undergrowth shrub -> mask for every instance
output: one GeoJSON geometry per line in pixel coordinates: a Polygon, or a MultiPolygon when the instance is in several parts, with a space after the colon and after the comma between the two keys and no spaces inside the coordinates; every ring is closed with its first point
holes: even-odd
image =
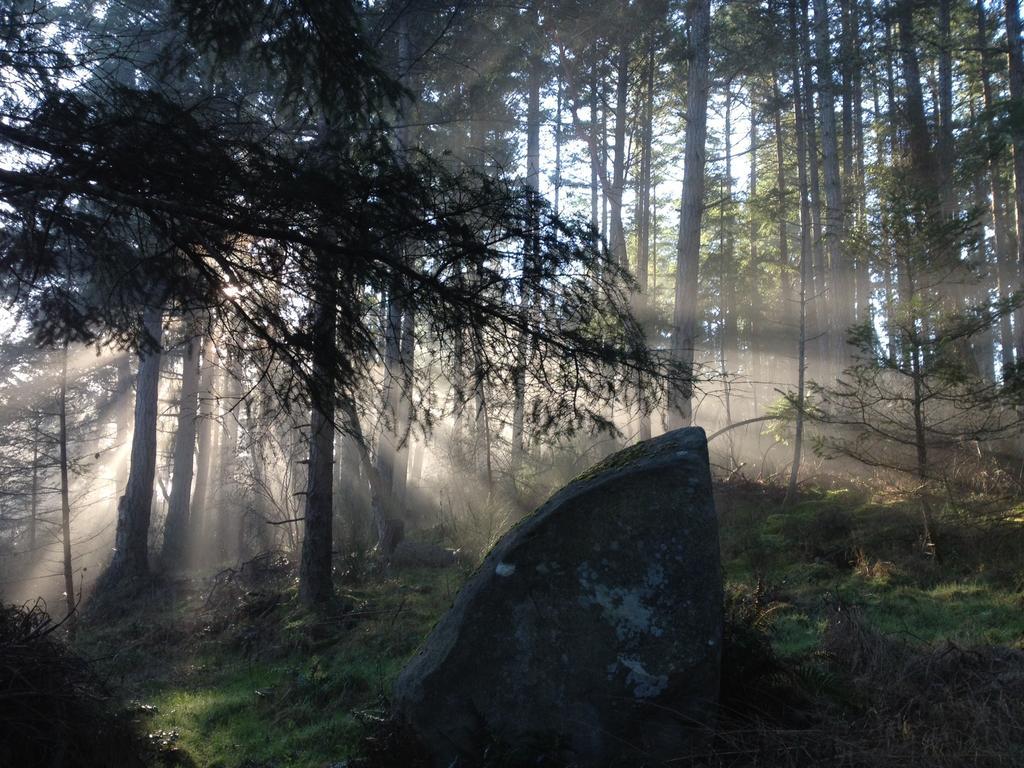
{"type": "Polygon", "coordinates": [[[122,715],[117,715],[110,696],[87,662],[70,651],[58,636],[60,625],[51,620],[42,601],[21,607],[9,606],[0,608],[0,765],[24,768],[59,766],[63,768],[97,768],[101,766],[142,766],[129,725],[122,715]]]}

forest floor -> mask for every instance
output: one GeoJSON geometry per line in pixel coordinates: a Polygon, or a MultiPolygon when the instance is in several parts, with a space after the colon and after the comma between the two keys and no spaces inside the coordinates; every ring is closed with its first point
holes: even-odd
{"type": "MultiPolygon", "coordinates": [[[[734,483],[718,491],[729,620],[723,675],[724,729],[715,739],[725,758],[704,759],[700,765],[912,765],[907,756],[921,757],[921,765],[1015,765],[1024,758],[1024,548],[1024,513],[998,504],[973,503],[971,516],[949,504],[933,507],[930,525],[934,548],[924,547],[920,504],[887,500],[857,489],[809,491],[795,508],[782,512],[781,493],[772,487],[734,483]]],[[[74,647],[94,663],[146,733],[152,764],[228,768],[338,767],[374,748],[392,679],[448,605],[470,570],[463,567],[375,572],[368,563],[352,563],[342,576],[336,611],[314,618],[297,605],[293,564],[275,554],[209,579],[172,582],[120,613],[83,623],[74,647]]]]}

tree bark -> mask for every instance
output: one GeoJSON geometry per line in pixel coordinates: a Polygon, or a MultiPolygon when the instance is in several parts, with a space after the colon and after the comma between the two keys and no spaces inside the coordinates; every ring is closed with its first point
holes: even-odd
{"type": "Polygon", "coordinates": [[[707,120],[707,106],[710,86],[709,65],[710,0],[691,0],[687,9],[690,31],[690,65],[687,82],[687,122],[685,134],[685,163],[677,251],[677,268],[670,354],[685,378],[670,385],[668,393],[668,422],[671,428],[689,425],[692,420],[694,354],[698,331],[698,289],[701,225],[704,205],[707,120]]]}
{"type": "MultiPolygon", "coordinates": [[[[645,65],[641,132],[640,163],[637,196],[637,255],[636,278],[639,287],[634,301],[637,315],[645,330],[645,334],[649,335],[650,274],[651,262],[651,214],[653,147],[653,127],[655,52],[653,36],[648,45],[645,65]]],[[[644,412],[639,415],[638,438],[642,441],[652,438],[650,413],[644,412]]]]}
{"type": "MultiPolygon", "coordinates": [[[[784,505],[788,506],[796,501],[801,463],[806,401],[807,339],[807,321],[808,291],[811,281],[812,241],[813,224],[809,194],[807,146],[806,119],[804,108],[806,103],[802,97],[799,66],[794,63],[793,72],[794,110],[800,204],[800,268],[799,273],[797,387],[794,444],[789,480],[784,505]]],[[[797,33],[794,3],[790,3],[790,30],[794,40],[797,33]]]]}
{"type": "Polygon", "coordinates": [[[606,192],[609,208],[610,230],[610,246],[614,258],[625,270],[629,267],[623,219],[623,200],[625,184],[626,156],[626,133],[628,86],[628,68],[630,47],[623,34],[616,57],[616,95],[612,177],[611,183],[606,192]]]}
{"type": "Polygon", "coordinates": [[[162,311],[158,308],[147,308],[143,314],[143,325],[152,347],[141,352],[137,378],[130,466],[125,492],[119,501],[113,558],[102,578],[102,588],[111,588],[147,578],[149,574],[148,557],[148,539],[156,466],[158,405],[161,357],[160,348],[162,337],[162,311]]]}
{"type": "Polygon", "coordinates": [[[800,3],[799,38],[794,31],[794,40],[799,40],[798,46],[801,68],[804,124],[807,147],[809,192],[812,222],[812,294],[808,305],[811,315],[809,319],[813,334],[818,340],[818,363],[827,370],[830,354],[829,315],[825,305],[829,300],[829,292],[833,287],[828,276],[823,232],[818,134],[814,122],[814,82],[812,74],[812,53],[809,26],[809,0],[793,0],[800,3]]]}
{"type": "Polygon", "coordinates": [[[209,480],[214,467],[214,442],[216,423],[215,414],[217,403],[215,390],[216,374],[216,352],[212,338],[206,337],[199,342],[201,353],[200,393],[198,403],[198,432],[196,473],[192,499],[189,509],[189,540],[188,547],[192,560],[197,561],[200,554],[200,546],[205,540],[209,480]]]}
{"type": "MultiPolygon", "coordinates": [[[[538,54],[531,52],[530,57],[527,90],[527,165],[526,182],[532,193],[540,198],[540,136],[541,120],[540,107],[541,67],[542,63],[538,54]]],[[[513,484],[522,461],[525,445],[524,436],[527,358],[529,353],[527,334],[518,334],[513,386],[514,394],[510,471],[513,484]]],[[[535,205],[531,203],[530,221],[526,241],[523,245],[522,280],[520,284],[520,317],[524,326],[528,325],[532,299],[529,287],[539,259],[539,222],[535,205]]],[[[621,230],[621,196],[619,202],[619,226],[621,230]]]]}
{"type": "MultiPolygon", "coordinates": [[[[1021,29],[1018,0],[1005,0],[1006,33],[1008,49],[1009,69],[1009,93],[1011,102],[1019,108],[1024,102],[1024,52],[1022,52],[1021,29]]],[[[1012,131],[1013,145],[1013,160],[1016,218],[1017,262],[1017,285],[1021,285],[1024,266],[1024,130],[1015,124],[1012,131]]],[[[1024,310],[1018,308],[1014,313],[1014,321],[1015,351],[1018,364],[1024,359],[1024,310]]]]}
{"type": "Polygon", "coordinates": [[[726,83],[726,93],[723,136],[725,165],[723,181],[724,186],[720,210],[722,243],[720,258],[720,280],[719,295],[721,324],[720,355],[720,372],[722,377],[725,425],[732,423],[731,378],[734,372],[729,366],[735,365],[738,345],[738,337],[736,312],[735,219],[733,212],[732,141],[732,102],[731,83],[726,83]]]}
{"type": "Polygon", "coordinates": [[[188,533],[197,425],[199,378],[199,360],[202,343],[195,333],[191,322],[187,331],[188,338],[183,351],[183,364],[177,428],[173,453],[172,482],[167,516],[165,521],[161,560],[165,569],[178,569],[184,567],[188,540],[188,533]]]}
{"type": "MultiPolygon", "coordinates": [[[[1017,257],[1017,245],[1009,210],[1008,195],[1002,175],[998,158],[993,157],[989,159],[988,169],[996,262],[997,290],[1001,302],[1008,303],[1017,283],[1015,261],[1017,257]]],[[[977,43],[982,56],[980,74],[984,109],[991,110],[994,102],[991,80],[991,57],[989,53],[990,39],[983,0],[977,0],[977,43]]],[[[1015,347],[1010,313],[1004,312],[999,319],[999,337],[1004,375],[1015,367],[1015,347]]]]}
{"type": "Polygon", "coordinates": [[[68,364],[68,344],[65,340],[62,357],[61,381],[59,399],[59,454],[61,513],[61,527],[63,550],[63,569],[67,615],[66,626],[70,635],[74,630],[75,599],[73,571],[71,535],[71,519],[67,415],[68,364]]]}
{"type": "Polygon", "coordinates": [[[223,378],[221,406],[222,410],[218,465],[219,473],[216,512],[216,553],[222,563],[232,561],[239,554],[235,551],[241,519],[237,496],[237,485],[236,470],[240,430],[239,415],[241,404],[241,388],[238,352],[229,348],[223,378]]]}
{"type": "Polygon", "coordinates": [[[837,145],[835,117],[835,100],[829,30],[828,7],[826,0],[814,0],[815,47],[820,121],[823,182],[825,197],[825,245],[832,279],[833,293],[828,300],[833,309],[832,318],[833,349],[839,369],[843,368],[850,356],[845,343],[846,330],[852,325],[854,301],[851,285],[851,267],[844,261],[843,246],[845,235],[845,222],[837,145]]]}
{"type": "Polygon", "coordinates": [[[333,480],[335,401],[336,316],[337,290],[329,257],[316,253],[316,271],[314,276],[311,333],[314,340],[313,367],[310,385],[311,407],[307,481],[304,511],[304,531],[299,572],[299,594],[301,602],[312,607],[324,607],[333,597],[332,550],[333,480]]]}

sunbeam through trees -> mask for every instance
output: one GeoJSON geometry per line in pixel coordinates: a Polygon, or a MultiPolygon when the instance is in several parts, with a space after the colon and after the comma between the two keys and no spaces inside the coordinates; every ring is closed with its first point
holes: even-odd
{"type": "Polygon", "coordinates": [[[0,580],[0,744],[0,765],[330,765],[1016,765],[1024,745],[1013,686],[1024,677],[1024,623],[1011,610],[1024,578],[1024,54],[1018,0],[681,0],[480,2],[276,0],[6,0],[0,4],[0,580]],[[448,714],[420,703],[415,670],[445,668],[439,696],[460,697],[448,714]],[[923,669],[938,659],[964,687],[962,708],[923,669]],[[940,736],[945,711],[965,736],[958,746],[940,736]],[[55,670],[35,690],[20,666],[55,670]],[[36,695],[53,726],[25,720],[36,695]],[[969,724],[984,709],[993,720],[985,735],[969,724]],[[606,703],[627,697],[630,716],[606,703]]]}

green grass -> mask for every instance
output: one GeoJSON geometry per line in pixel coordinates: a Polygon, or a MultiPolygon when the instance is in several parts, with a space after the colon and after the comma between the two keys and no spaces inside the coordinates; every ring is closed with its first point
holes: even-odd
{"type": "Polygon", "coordinates": [[[1020,588],[1024,571],[1024,525],[1014,517],[993,525],[940,517],[934,521],[939,557],[929,557],[920,550],[921,515],[914,503],[874,501],[857,492],[831,491],[813,494],[787,512],[753,494],[725,500],[722,537],[726,578],[733,589],[752,591],[759,577],[766,586],[771,600],[781,605],[774,615],[772,638],[777,651],[786,658],[804,657],[816,650],[826,625],[826,604],[838,602],[859,608],[871,627],[917,644],[998,645],[1024,647],[1024,595],[1020,588]]]}
{"type": "MultiPolygon", "coordinates": [[[[324,619],[299,608],[292,576],[246,596],[246,588],[225,596],[212,608],[206,604],[207,585],[168,587],[111,620],[84,624],[77,645],[86,656],[94,659],[123,698],[152,706],[140,711],[141,725],[163,749],[166,763],[207,768],[319,768],[358,755],[370,724],[383,715],[393,679],[452,600],[467,572],[454,569],[406,571],[339,589],[346,609],[324,619]],[[266,611],[257,610],[261,594],[281,595],[266,611]]],[[[776,606],[770,616],[772,642],[780,657],[796,661],[817,658],[830,604],[857,606],[874,629],[916,644],[1024,645],[1024,597],[1019,589],[1024,571],[1024,527],[1018,519],[991,530],[951,520],[935,520],[939,558],[925,557],[918,544],[920,516],[913,504],[878,502],[859,492],[811,493],[788,513],[769,492],[750,491],[719,499],[725,572],[731,590],[753,595],[760,580],[763,597],[776,606]]]]}
{"type": "Polygon", "coordinates": [[[154,742],[204,768],[271,765],[283,768],[313,768],[340,761],[357,753],[368,722],[381,715],[394,677],[450,603],[464,575],[460,571],[410,571],[340,592],[348,610],[339,620],[318,618],[298,608],[294,587],[288,587],[275,611],[252,622],[229,615],[202,618],[200,596],[153,605],[130,621],[85,627],[78,646],[110,673],[124,696],[146,705],[142,724],[154,742]],[[117,641],[122,629],[137,623],[149,629],[124,646],[117,641]],[[251,642],[253,632],[260,635],[258,644],[251,642]],[[187,633],[175,632],[175,627],[188,627],[187,633]]]}

